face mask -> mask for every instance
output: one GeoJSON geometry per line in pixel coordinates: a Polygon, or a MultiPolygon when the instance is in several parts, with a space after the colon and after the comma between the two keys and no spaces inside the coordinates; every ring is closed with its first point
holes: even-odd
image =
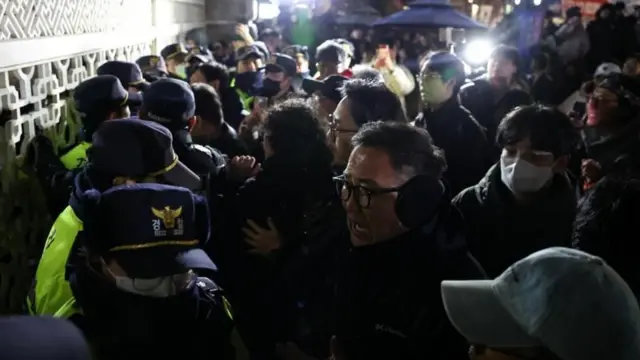
{"type": "Polygon", "coordinates": [[[525,160],[519,158],[507,157],[503,155],[500,160],[501,172],[501,181],[509,188],[512,193],[529,193],[538,191],[552,178],[553,172],[551,167],[542,167],[534,165],[525,160]]]}
{"type": "Polygon", "coordinates": [[[267,97],[273,97],[277,95],[281,90],[281,84],[279,81],[275,81],[271,79],[264,79],[261,90],[261,95],[267,97]]]}
{"type": "Polygon", "coordinates": [[[183,274],[166,277],[163,277],[151,279],[134,279],[122,276],[116,276],[112,274],[115,279],[116,287],[127,292],[144,296],[161,298],[175,295],[179,292],[190,286],[196,280],[192,277],[188,282],[187,286],[185,288],[185,278],[183,274]]]}
{"type": "Polygon", "coordinates": [[[438,105],[443,103],[449,99],[450,95],[449,91],[446,86],[443,82],[440,76],[428,76],[423,78],[420,84],[421,97],[424,103],[430,105],[438,105]]]}
{"type": "Polygon", "coordinates": [[[176,75],[184,79],[186,79],[187,78],[186,65],[182,64],[175,66],[175,75],[176,75]]]}
{"type": "Polygon", "coordinates": [[[260,87],[262,81],[261,72],[245,72],[236,75],[235,80],[235,86],[244,91],[248,91],[253,90],[260,87]]]}

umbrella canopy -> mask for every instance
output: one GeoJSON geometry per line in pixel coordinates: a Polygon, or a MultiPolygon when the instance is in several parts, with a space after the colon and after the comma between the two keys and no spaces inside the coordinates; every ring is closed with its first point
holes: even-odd
{"type": "Polygon", "coordinates": [[[381,18],[380,13],[372,7],[365,5],[350,7],[343,11],[339,11],[336,19],[336,23],[340,25],[365,26],[369,26],[381,18]]]}
{"type": "Polygon", "coordinates": [[[458,11],[446,0],[419,0],[410,4],[408,9],[394,13],[389,16],[376,21],[372,26],[407,26],[434,27],[438,28],[445,27],[472,29],[486,29],[486,26],[482,25],[466,15],[458,11]]]}

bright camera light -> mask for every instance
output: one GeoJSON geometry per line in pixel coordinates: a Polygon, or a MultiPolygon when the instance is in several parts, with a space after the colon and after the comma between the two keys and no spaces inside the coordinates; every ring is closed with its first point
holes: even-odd
{"type": "Polygon", "coordinates": [[[489,58],[494,47],[493,43],[487,40],[475,40],[468,43],[463,53],[463,59],[470,64],[475,66],[484,64],[489,58]]]}
{"type": "Polygon", "coordinates": [[[542,2],[542,0],[533,0],[534,7],[535,6],[540,6],[542,2]]]}
{"type": "Polygon", "coordinates": [[[277,4],[269,3],[260,3],[256,0],[253,0],[253,11],[256,16],[256,20],[268,20],[276,18],[280,14],[279,8],[277,4]]]}

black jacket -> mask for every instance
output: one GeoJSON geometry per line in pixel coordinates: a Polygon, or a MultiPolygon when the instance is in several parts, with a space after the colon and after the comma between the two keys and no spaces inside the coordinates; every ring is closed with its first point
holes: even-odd
{"type": "Polygon", "coordinates": [[[225,287],[229,292],[234,308],[239,331],[251,353],[263,359],[275,358],[275,343],[291,341],[296,343],[308,354],[319,358],[328,356],[328,349],[331,333],[331,311],[336,257],[345,247],[346,219],[336,193],[329,164],[324,168],[314,164],[307,170],[275,155],[264,162],[261,170],[256,177],[248,180],[231,201],[226,212],[231,215],[225,222],[226,232],[222,239],[226,244],[220,249],[216,260],[226,280],[225,287]],[[268,257],[247,253],[251,248],[245,244],[241,229],[246,226],[246,220],[252,220],[266,228],[268,218],[272,218],[281,236],[282,246],[268,257]]]}
{"type": "Polygon", "coordinates": [[[485,277],[480,266],[467,251],[464,235],[460,231],[462,227],[462,220],[458,211],[449,205],[448,199],[444,199],[436,216],[427,224],[391,240],[374,245],[352,248],[342,262],[336,297],[336,335],[339,346],[348,360],[404,359],[459,360],[468,359],[468,344],[455,330],[448,320],[441,299],[440,283],[445,280],[481,279],[485,277]]]}
{"type": "Polygon", "coordinates": [[[461,211],[464,218],[468,236],[468,243],[470,251],[483,267],[491,278],[497,277],[513,263],[539,250],[553,246],[569,246],[571,239],[571,232],[576,210],[576,191],[567,177],[562,175],[556,175],[551,184],[540,197],[525,205],[517,204],[512,194],[502,181],[500,165],[496,165],[489,170],[485,178],[476,185],[463,191],[451,201],[461,211]]]}
{"type": "MultiPolygon", "coordinates": [[[[487,130],[487,137],[491,145],[494,145],[498,126],[505,115],[518,106],[527,105],[532,103],[532,99],[526,91],[518,89],[512,89],[499,94],[494,90],[485,76],[483,76],[466,85],[461,88],[459,95],[460,102],[464,108],[468,109],[479,124],[487,130]]],[[[498,159],[501,150],[494,146],[492,161],[493,163],[498,159]]],[[[522,87],[527,87],[523,83],[522,87]]]]}
{"type": "Polygon", "coordinates": [[[435,145],[444,150],[447,166],[444,178],[447,182],[451,193],[455,195],[464,189],[477,183],[484,175],[490,164],[490,145],[487,140],[484,128],[475,120],[469,111],[462,107],[456,97],[453,97],[436,110],[425,109],[415,120],[415,125],[424,128],[429,132],[435,145]]]}
{"type": "Polygon", "coordinates": [[[236,156],[248,155],[249,151],[247,147],[241,139],[239,139],[237,132],[227,122],[223,122],[221,126],[221,132],[219,137],[211,141],[207,145],[211,146],[219,151],[230,159],[236,156]]]}
{"type": "Polygon", "coordinates": [[[82,315],[75,315],[70,319],[85,333],[99,360],[122,359],[158,358],[170,355],[193,359],[207,359],[211,358],[233,360],[235,356],[235,349],[231,343],[233,323],[227,312],[221,290],[210,279],[198,278],[191,288],[180,294],[165,298],[154,298],[137,295],[120,290],[85,263],[81,262],[70,278],[70,283],[77,305],[82,311],[82,315]]]}

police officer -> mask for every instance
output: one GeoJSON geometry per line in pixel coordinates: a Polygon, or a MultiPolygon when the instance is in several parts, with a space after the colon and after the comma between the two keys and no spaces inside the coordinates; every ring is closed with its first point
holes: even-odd
{"type": "Polygon", "coordinates": [[[86,214],[82,239],[87,255],[75,265],[70,280],[75,298],[75,312],[70,319],[82,329],[94,348],[99,359],[160,358],[168,354],[179,354],[180,358],[201,359],[233,359],[235,355],[231,340],[233,321],[229,306],[220,289],[211,279],[202,276],[203,272],[214,272],[217,268],[201,248],[208,240],[210,228],[206,200],[183,188],[158,184],[135,184],[114,187],[102,193],[92,189],[83,194],[86,214]]]}
{"type": "Polygon", "coordinates": [[[120,61],[108,61],[97,68],[97,75],[112,75],[117,77],[120,81],[123,87],[130,92],[136,92],[143,91],[148,87],[149,83],[144,78],[141,70],[138,64],[130,62],[120,61]]]}
{"type": "Polygon", "coordinates": [[[127,92],[117,77],[110,75],[100,75],[84,81],[77,86],[73,93],[75,109],[79,117],[81,129],[77,138],[72,145],[60,149],[56,152],[51,141],[43,134],[36,137],[30,146],[27,157],[27,162],[31,162],[47,199],[48,207],[51,214],[55,216],[59,214],[67,204],[69,193],[75,174],[87,159],[86,152],[90,148],[92,135],[101,124],[108,120],[130,117],[129,106],[139,106],[141,99],[140,94],[127,92]]]}
{"type": "Polygon", "coordinates": [[[149,82],[153,82],[157,80],[168,76],[168,71],[165,62],[163,58],[156,55],[147,55],[137,59],[136,63],[140,68],[143,74],[144,79],[149,82]]]}
{"type": "Polygon", "coordinates": [[[35,315],[49,315],[68,318],[72,313],[74,301],[68,281],[68,266],[78,256],[79,246],[75,238],[82,229],[85,217],[82,194],[91,189],[96,189],[101,192],[118,185],[142,182],[166,183],[192,189],[201,187],[201,179],[179,161],[172,147],[172,137],[170,132],[161,125],[151,122],[135,119],[111,120],[103,124],[94,135],[92,147],[89,151],[88,163],[75,178],[73,191],[66,207],[57,218],[50,231],[39,262],[31,292],[27,300],[29,312],[35,315]]]}
{"type": "Polygon", "coordinates": [[[169,77],[180,80],[186,80],[187,76],[186,72],[187,64],[186,59],[189,54],[184,45],[179,43],[175,43],[164,47],[161,51],[161,55],[165,62],[167,67],[169,77]]]}
{"type": "Polygon", "coordinates": [[[190,132],[196,124],[194,94],[187,83],[173,79],[161,79],[153,83],[149,87],[143,94],[143,104],[139,115],[141,119],[153,121],[162,125],[169,129],[173,135],[173,146],[180,159],[193,171],[203,177],[210,176],[217,176],[226,163],[224,157],[216,150],[210,147],[198,145],[193,142],[190,132]]]}
{"type": "Polygon", "coordinates": [[[241,48],[236,51],[236,74],[231,83],[231,87],[233,87],[238,95],[243,105],[244,110],[248,111],[252,111],[253,100],[256,93],[261,86],[263,74],[260,70],[264,65],[266,57],[259,47],[255,45],[249,45],[241,48]]]}
{"type": "Polygon", "coordinates": [[[199,47],[195,47],[191,49],[190,48],[190,52],[186,59],[187,65],[186,73],[188,82],[191,78],[192,74],[197,70],[200,65],[204,64],[208,64],[213,62],[213,58],[205,53],[200,52],[203,51],[199,47]]]}

